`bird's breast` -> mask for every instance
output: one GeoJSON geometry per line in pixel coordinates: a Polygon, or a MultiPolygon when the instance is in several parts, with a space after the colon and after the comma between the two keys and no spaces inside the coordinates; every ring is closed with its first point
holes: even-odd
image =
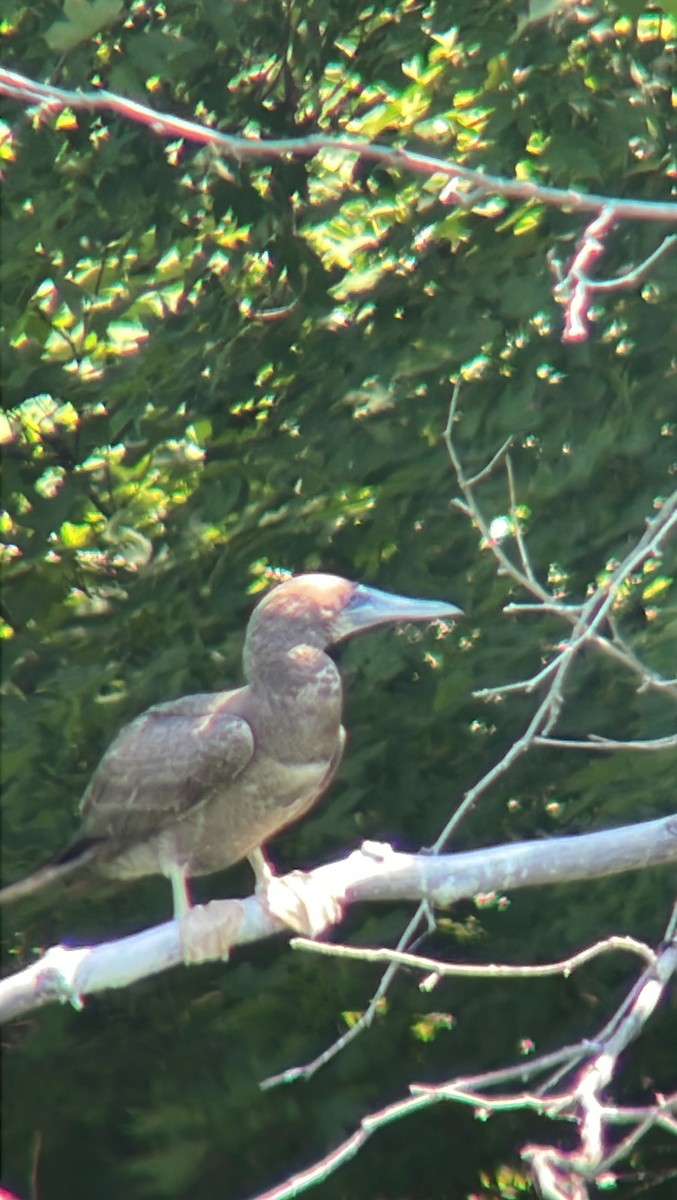
{"type": "Polygon", "coordinates": [[[261,753],[255,763],[236,781],[241,785],[222,797],[216,795],[205,813],[205,820],[209,827],[209,835],[202,843],[191,871],[195,874],[208,873],[240,860],[306,812],[325,788],[333,772],[332,761],[326,758],[298,763],[280,761],[261,753]],[[202,849],[207,844],[211,850],[206,855],[202,849]]]}

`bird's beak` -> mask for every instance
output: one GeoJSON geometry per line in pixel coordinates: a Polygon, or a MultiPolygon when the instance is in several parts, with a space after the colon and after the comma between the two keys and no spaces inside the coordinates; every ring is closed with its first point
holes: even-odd
{"type": "Polygon", "coordinates": [[[356,585],[338,618],[337,622],[339,639],[361,630],[386,623],[418,621],[453,620],[463,615],[462,610],[445,602],[409,598],[362,585],[356,585]]]}

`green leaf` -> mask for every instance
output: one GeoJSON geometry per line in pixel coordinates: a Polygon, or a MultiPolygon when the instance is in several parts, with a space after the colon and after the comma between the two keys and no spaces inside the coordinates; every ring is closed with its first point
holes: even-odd
{"type": "Polygon", "coordinates": [[[44,37],[47,44],[53,51],[64,52],[69,51],[80,43],[89,39],[96,33],[102,32],[117,21],[124,8],[123,0],[64,0],[63,11],[66,19],[57,21],[45,32],[44,37]]]}

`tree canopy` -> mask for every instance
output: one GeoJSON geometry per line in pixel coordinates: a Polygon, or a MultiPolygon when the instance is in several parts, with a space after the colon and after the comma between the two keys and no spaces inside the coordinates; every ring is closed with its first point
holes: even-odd
{"type": "MultiPolygon", "coordinates": [[[[358,0],[176,0],[168,5],[118,0],[18,1],[4,19],[2,268],[4,508],[4,879],[16,879],[62,848],[77,828],[76,805],[102,753],[122,725],[154,702],[240,683],[243,628],[255,599],[279,573],[319,570],[462,606],[467,619],[452,630],[380,631],[341,650],[349,744],[338,780],[319,808],[271,847],[279,870],[322,863],[372,839],[409,851],[431,845],[465,796],[523,737],[543,692],[538,677],[574,633],[562,610],[611,591],[603,623],[579,643],[548,734],[561,741],[602,737],[626,744],[615,752],[530,742],[484,790],[454,831],[452,850],[601,830],[675,812],[675,553],[668,536],[616,573],[675,492],[677,325],[675,318],[675,4],[604,3],[540,13],[502,0],[408,0],[383,6],[358,0]],[[231,151],[210,136],[301,143],[297,153],[231,151]],[[51,100],[7,79],[11,72],[54,90],[51,100]],[[338,145],[346,137],[365,144],[365,155],[338,145]],[[201,141],[171,119],[208,131],[201,141]],[[490,190],[473,171],[505,181],[490,190]]],[[[421,992],[416,976],[400,970],[372,1026],[307,1082],[261,1091],[260,1080],[316,1057],[365,1010],[381,968],[291,952],[279,939],[236,952],[231,962],[171,973],[90,1001],[82,1013],[54,1006],[10,1028],[5,1055],[4,1184],[18,1195],[43,1199],[249,1197],[323,1157],[373,1111],[406,1095],[409,1086],[497,1068],[593,1034],[627,992],[637,967],[618,957],[536,983],[458,979],[421,992]]],[[[538,963],[565,957],[604,936],[625,934],[657,946],[668,921],[675,872],[668,867],[460,904],[439,918],[422,952],[470,962],[538,963]]],[[[318,1197],[506,1197],[534,1193],[519,1147],[549,1137],[567,1147],[567,1129],[520,1111],[475,1120],[471,1108],[442,1103],[379,1131],[355,1159],[317,1188],[318,1197]]],[[[12,910],[2,922],[6,971],[54,943],[102,941],[169,918],[165,880],[119,889],[49,893],[12,910]]],[[[674,1089],[675,1002],[662,1005],[617,1082],[617,1103],[641,1104],[674,1089]]],[[[619,1197],[645,1177],[658,1199],[674,1189],[675,1139],[659,1127],[619,1169],[619,1197]]],[[[411,904],[351,908],[332,938],[360,946],[395,946],[411,914],[411,904]]],[[[247,894],[252,876],[246,865],[197,884],[198,897],[247,894]]]]}

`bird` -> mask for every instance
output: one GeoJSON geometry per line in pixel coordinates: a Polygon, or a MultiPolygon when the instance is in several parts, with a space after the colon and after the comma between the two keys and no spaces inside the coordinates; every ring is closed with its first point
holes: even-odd
{"type": "Polygon", "coordinates": [[[234,690],[189,695],[154,705],[123,727],[103,756],[81,799],[81,831],[64,851],[33,874],[0,890],[1,904],[22,899],[58,881],[81,874],[120,881],[161,874],[171,881],[175,920],[187,915],[192,906],[189,879],[220,871],[248,856],[259,885],[265,886],[273,876],[262,849],[272,836],[304,815],[325,792],[339,765],[345,744],[341,676],[327,649],[347,637],[387,623],[452,621],[463,613],[449,603],[405,597],[329,574],[311,573],[290,577],[266,593],[254,609],[247,627],[243,653],[244,685],[234,690]]]}

